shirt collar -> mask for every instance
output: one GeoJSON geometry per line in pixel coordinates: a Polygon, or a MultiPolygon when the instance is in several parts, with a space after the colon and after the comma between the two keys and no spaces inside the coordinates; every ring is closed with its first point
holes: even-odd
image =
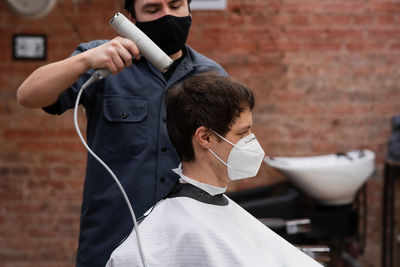
{"type": "Polygon", "coordinates": [[[182,173],[182,163],[180,163],[178,167],[179,168],[172,169],[176,174],[180,176],[180,183],[188,183],[201,189],[205,191],[212,196],[224,193],[226,191],[227,187],[219,187],[204,183],[202,183],[186,176],[182,173]]]}

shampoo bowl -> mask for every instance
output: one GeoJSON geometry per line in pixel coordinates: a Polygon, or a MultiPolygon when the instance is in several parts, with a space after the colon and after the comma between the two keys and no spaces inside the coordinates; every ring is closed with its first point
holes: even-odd
{"type": "Polygon", "coordinates": [[[358,150],[345,153],[341,153],[318,156],[302,157],[272,157],[266,156],[264,160],[265,163],[283,173],[291,182],[308,195],[324,205],[344,205],[352,203],[357,192],[371,175],[375,169],[375,154],[369,150],[358,150]]]}

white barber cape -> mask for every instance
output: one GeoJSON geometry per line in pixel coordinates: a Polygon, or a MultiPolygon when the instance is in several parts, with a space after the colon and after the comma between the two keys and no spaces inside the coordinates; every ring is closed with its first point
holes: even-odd
{"type": "MultiPolygon", "coordinates": [[[[220,192],[226,188],[218,188],[200,183],[182,175],[180,170],[175,169],[181,176],[181,182],[166,199],[161,200],[139,224],[138,228],[148,267],[162,266],[181,267],[204,266],[223,267],[242,266],[255,267],[259,266],[278,267],[306,267],[323,266],[296,248],[263,224],[233,201],[220,192]]],[[[113,252],[106,266],[111,267],[123,267],[142,266],[135,233],[133,229],[130,234],[113,252]]]]}

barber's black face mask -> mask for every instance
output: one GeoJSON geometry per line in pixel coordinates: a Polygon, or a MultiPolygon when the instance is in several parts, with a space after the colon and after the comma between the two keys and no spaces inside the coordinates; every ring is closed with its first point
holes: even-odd
{"type": "Polygon", "coordinates": [[[136,26],[140,29],[158,46],[168,55],[171,55],[177,52],[183,48],[186,42],[188,36],[189,30],[191,23],[191,16],[182,17],[178,17],[170,15],[166,15],[156,20],[145,22],[136,22],[136,26]]]}

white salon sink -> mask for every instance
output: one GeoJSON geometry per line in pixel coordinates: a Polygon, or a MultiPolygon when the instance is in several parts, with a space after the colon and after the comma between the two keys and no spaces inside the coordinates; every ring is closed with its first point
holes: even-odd
{"type": "Polygon", "coordinates": [[[375,154],[370,150],[362,150],[350,151],[346,153],[331,154],[319,156],[301,157],[272,157],[266,156],[264,160],[265,163],[283,173],[291,182],[308,195],[322,204],[329,205],[345,205],[353,202],[357,192],[373,173],[375,169],[375,154]]]}

